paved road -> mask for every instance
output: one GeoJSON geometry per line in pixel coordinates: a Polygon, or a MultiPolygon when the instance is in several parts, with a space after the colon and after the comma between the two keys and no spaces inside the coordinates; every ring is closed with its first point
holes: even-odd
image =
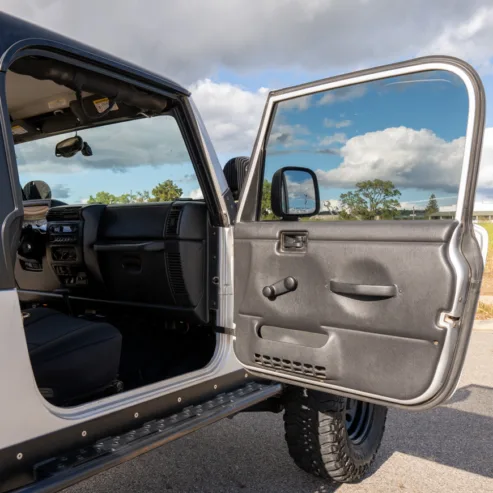
{"type": "Polygon", "coordinates": [[[283,440],[282,416],[278,415],[244,414],[212,426],[131,461],[67,490],[68,493],[137,492],[160,492],[261,493],[265,492],[300,493],[318,493],[405,492],[493,492],[493,331],[479,331],[474,334],[460,387],[448,405],[421,414],[393,410],[389,414],[387,431],[376,466],[369,477],[358,485],[329,486],[299,470],[292,464],[283,440]]]}

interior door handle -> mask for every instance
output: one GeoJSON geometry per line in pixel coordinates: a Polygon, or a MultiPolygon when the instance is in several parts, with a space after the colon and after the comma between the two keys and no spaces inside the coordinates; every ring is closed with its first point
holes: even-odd
{"type": "Polygon", "coordinates": [[[395,297],[397,294],[397,285],[377,285],[357,284],[334,281],[330,280],[330,290],[335,293],[341,294],[372,297],[387,298],[395,297]]]}
{"type": "Polygon", "coordinates": [[[283,250],[303,252],[306,250],[307,241],[308,235],[304,232],[292,232],[288,233],[283,231],[281,234],[281,243],[283,250]]]}
{"type": "Polygon", "coordinates": [[[286,293],[292,291],[296,290],[298,285],[298,281],[293,277],[290,276],[271,285],[263,287],[262,294],[267,298],[273,300],[278,296],[286,293]]]}

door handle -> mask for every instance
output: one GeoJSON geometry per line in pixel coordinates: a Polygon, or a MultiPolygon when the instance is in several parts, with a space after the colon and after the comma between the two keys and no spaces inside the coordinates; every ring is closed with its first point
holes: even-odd
{"type": "Polygon", "coordinates": [[[296,290],[298,285],[298,281],[293,277],[290,276],[271,285],[263,287],[262,293],[267,299],[273,300],[277,297],[288,292],[296,290]]]}
{"type": "Polygon", "coordinates": [[[283,250],[294,251],[298,251],[302,252],[306,251],[307,239],[307,233],[303,232],[298,233],[296,232],[289,232],[291,233],[281,232],[281,245],[283,250]]]}
{"type": "Polygon", "coordinates": [[[397,296],[397,285],[377,285],[357,284],[334,281],[330,280],[330,290],[335,293],[340,294],[381,298],[389,298],[397,296]]]}

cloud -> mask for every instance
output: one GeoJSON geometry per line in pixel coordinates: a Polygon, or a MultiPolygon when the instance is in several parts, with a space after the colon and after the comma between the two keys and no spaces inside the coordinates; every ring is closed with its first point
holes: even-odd
{"type": "Polygon", "coordinates": [[[303,111],[307,109],[312,105],[313,95],[309,95],[307,96],[302,96],[282,101],[282,103],[280,103],[278,111],[281,112],[287,110],[296,110],[303,111]]]}
{"type": "Polygon", "coordinates": [[[420,55],[432,54],[454,54],[454,56],[465,59],[476,66],[483,71],[491,71],[493,67],[491,62],[491,58],[493,54],[493,7],[490,2],[474,2],[480,7],[473,11],[465,18],[454,25],[447,26],[419,52],[420,55]]]}
{"type": "Polygon", "coordinates": [[[340,166],[329,171],[317,170],[317,175],[322,186],[353,188],[357,182],[364,180],[383,179],[392,181],[396,187],[414,188],[437,191],[442,190],[449,193],[457,192],[462,164],[465,138],[459,138],[449,142],[440,138],[429,129],[416,130],[404,127],[394,127],[381,131],[371,132],[349,139],[340,151],[343,160],[340,166]]]}
{"type": "Polygon", "coordinates": [[[142,1],[129,0],[115,9],[113,2],[60,0],[3,0],[2,9],[135,62],[186,84],[214,75],[221,67],[240,73],[277,69],[310,71],[329,75],[355,68],[412,57],[419,52],[441,52],[465,56],[479,64],[487,63],[493,51],[491,0],[454,1],[452,8],[450,0],[416,0],[402,3],[391,0],[356,0],[344,2],[326,2],[318,0],[265,0],[261,2],[242,0],[210,0],[168,1],[149,0],[142,9],[142,1]]]}
{"type": "Polygon", "coordinates": [[[261,88],[255,92],[251,92],[240,87],[240,86],[227,83],[218,83],[205,79],[197,82],[190,87],[196,104],[204,121],[217,153],[229,153],[233,155],[250,155],[254,141],[256,137],[267,95],[269,89],[261,88]]]}
{"type": "Polygon", "coordinates": [[[61,184],[57,184],[51,187],[52,193],[52,197],[58,199],[66,199],[70,197],[71,193],[71,189],[65,185],[61,184]]]}
{"type": "Polygon", "coordinates": [[[273,127],[268,142],[268,147],[274,147],[279,144],[284,149],[292,147],[306,145],[308,141],[298,136],[306,136],[310,134],[310,132],[306,126],[299,124],[292,125],[281,123],[276,123],[273,127]]]}
{"type": "Polygon", "coordinates": [[[483,140],[483,145],[481,161],[478,179],[477,192],[477,196],[480,200],[482,199],[489,200],[493,199],[493,126],[485,129],[483,140]]]}
{"type": "Polygon", "coordinates": [[[176,181],[178,181],[184,183],[193,183],[197,182],[197,178],[195,174],[193,173],[191,174],[186,174],[180,179],[176,181]]]}
{"type": "Polygon", "coordinates": [[[20,172],[30,172],[38,174],[47,173],[58,173],[62,174],[77,172],[87,168],[110,169],[116,172],[125,172],[132,168],[147,165],[158,166],[166,164],[180,164],[190,162],[190,158],[177,124],[173,118],[168,116],[163,116],[81,130],[79,134],[92,148],[93,156],[85,157],[80,153],[69,159],[57,158],[54,153],[55,145],[64,137],[56,136],[46,138],[16,146],[16,154],[20,172]]]}
{"type": "Polygon", "coordinates": [[[342,128],[350,126],[352,123],[352,121],[347,119],[346,120],[336,121],[331,119],[325,118],[323,122],[324,126],[328,128],[334,128],[332,127],[338,128],[342,128]]]}
{"type": "Polygon", "coordinates": [[[201,189],[199,188],[193,190],[188,194],[187,194],[190,198],[194,200],[203,199],[203,194],[201,189]]]}
{"type": "Polygon", "coordinates": [[[324,95],[317,101],[317,105],[326,105],[350,101],[361,97],[365,95],[367,90],[367,86],[363,84],[351,86],[334,89],[330,91],[323,93],[324,95]]]}
{"type": "Polygon", "coordinates": [[[325,146],[329,146],[337,143],[339,144],[343,144],[347,141],[347,137],[345,133],[341,133],[339,132],[332,135],[323,138],[316,144],[321,147],[325,146]]]}

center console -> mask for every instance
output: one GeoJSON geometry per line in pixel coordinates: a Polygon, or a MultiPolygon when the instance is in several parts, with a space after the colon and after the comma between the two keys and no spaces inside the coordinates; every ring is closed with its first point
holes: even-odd
{"type": "Polygon", "coordinates": [[[88,279],[83,256],[83,233],[84,225],[81,212],[82,206],[76,206],[72,207],[56,207],[51,209],[47,217],[47,231],[48,235],[47,248],[47,254],[53,270],[59,279],[61,284],[67,286],[84,286],[88,284],[88,279]]]}

